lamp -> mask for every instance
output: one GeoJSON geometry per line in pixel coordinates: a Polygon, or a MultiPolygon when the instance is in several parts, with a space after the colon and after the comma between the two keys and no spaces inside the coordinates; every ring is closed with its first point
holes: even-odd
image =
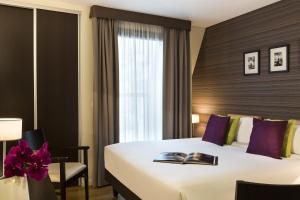
{"type": "Polygon", "coordinates": [[[192,127],[193,125],[192,130],[192,138],[194,135],[194,124],[196,124],[200,122],[200,118],[199,114],[192,114],[192,127]]]}
{"type": "Polygon", "coordinates": [[[193,124],[201,122],[200,121],[200,119],[199,114],[192,114],[192,122],[193,124]]]}
{"type": "Polygon", "coordinates": [[[6,141],[8,141],[17,140],[22,138],[22,119],[16,118],[0,118],[0,141],[3,141],[3,177],[4,175],[4,162],[6,155],[6,141]]]}

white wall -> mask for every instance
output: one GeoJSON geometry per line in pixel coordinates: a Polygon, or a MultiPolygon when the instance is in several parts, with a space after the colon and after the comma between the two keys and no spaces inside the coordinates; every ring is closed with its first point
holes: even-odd
{"type": "Polygon", "coordinates": [[[205,28],[194,26],[191,27],[190,37],[190,41],[191,57],[191,71],[193,72],[194,69],[196,64],[197,59],[202,42],[205,30],[205,28]]]}
{"type": "MultiPolygon", "coordinates": [[[[89,150],[90,182],[91,184],[93,178],[92,174],[94,165],[94,159],[93,126],[93,67],[94,61],[93,52],[92,29],[92,21],[89,17],[89,13],[90,9],[89,5],[77,4],[66,3],[61,1],[53,0],[0,0],[0,3],[23,6],[36,7],[47,9],[66,11],[76,12],[80,13],[80,78],[79,101],[80,102],[79,109],[79,137],[80,145],[88,145],[92,148],[89,150]]],[[[190,35],[191,47],[191,61],[192,71],[193,71],[201,44],[203,35],[205,29],[203,28],[192,26],[190,35]]]]}

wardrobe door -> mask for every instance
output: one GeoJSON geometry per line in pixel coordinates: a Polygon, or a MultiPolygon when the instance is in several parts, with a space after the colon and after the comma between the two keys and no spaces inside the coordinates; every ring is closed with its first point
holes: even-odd
{"type": "Polygon", "coordinates": [[[29,9],[0,5],[0,117],[17,117],[23,119],[23,131],[33,129],[34,125],[34,94],[33,61],[33,10],[29,9]]]}
{"type": "MultiPolygon", "coordinates": [[[[52,153],[56,155],[61,154],[56,147],[78,146],[78,15],[38,9],[37,12],[37,103],[37,115],[38,127],[43,128],[50,146],[54,147],[52,153]]],[[[72,160],[77,160],[78,155],[75,150],[70,156],[72,160]]],[[[62,155],[66,155],[65,151],[62,155]]]]}

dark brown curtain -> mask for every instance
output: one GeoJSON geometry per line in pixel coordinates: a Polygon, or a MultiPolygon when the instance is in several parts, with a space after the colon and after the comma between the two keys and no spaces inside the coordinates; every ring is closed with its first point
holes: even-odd
{"type": "Polygon", "coordinates": [[[191,82],[190,59],[190,46],[189,31],[185,30],[169,29],[165,27],[164,40],[164,63],[163,86],[163,139],[169,139],[186,138],[191,136],[191,82]]]}
{"type": "Polygon", "coordinates": [[[93,18],[94,50],[95,61],[94,76],[94,130],[95,152],[95,182],[96,186],[102,186],[107,184],[104,177],[105,168],[104,167],[104,150],[105,146],[118,142],[119,134],[119,81],[118,77],[119,73],[118,64],[117,29],[116,21],[109,19],[101,19],[93,18]]]}

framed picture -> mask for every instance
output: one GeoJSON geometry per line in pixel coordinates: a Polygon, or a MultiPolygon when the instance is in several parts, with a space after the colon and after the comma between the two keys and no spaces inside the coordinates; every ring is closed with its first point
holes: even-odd
{"type": "Polygon", "coordinates": [[[244,53],[244,75],[255,75],[260,74],[260,52],[259,50],[257,51],[248,52],[244,53]]]}
{"type": "Polygon", "coordinates": [[[289,45],[283,45],[285,46],[281,46],[270,48],[269,53],[269,62],[270,66],[269,71],[270,73],[279,72],[288,72],[289,70],[289,45]]]}

